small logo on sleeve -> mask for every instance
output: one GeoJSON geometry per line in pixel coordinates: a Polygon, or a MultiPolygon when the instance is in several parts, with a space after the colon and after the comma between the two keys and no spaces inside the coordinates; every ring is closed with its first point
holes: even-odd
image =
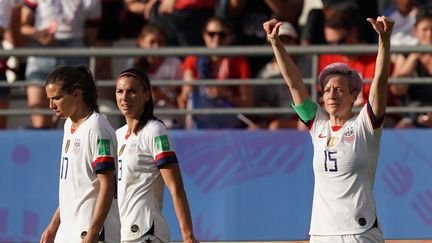
{"type": "Polygon", "coordinates": [[[163,135],[155,137],[155,141],[156,145],[158,151],[171,151],[171,148],[168,137],[167,135],[163,135]]]}
{"type": "Polygon", "coordinates": [[[110,140],[108,139],[98,139],[97,144],[98,150],[98,154],[103,156],[104,155],[110,155],[110,140]]]}

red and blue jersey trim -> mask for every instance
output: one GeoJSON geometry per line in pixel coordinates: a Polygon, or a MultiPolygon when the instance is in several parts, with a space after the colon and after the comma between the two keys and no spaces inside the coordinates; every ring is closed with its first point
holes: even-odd
{"type": "Polygon", "coordinates": [[[367,103],[367,113],[373,127],[373,129],[376,129],[380,127],[383,123],[384,119],[384,115],[379,118],[376,117],[374,113],[371,105],[369,101],[367,103]]]}
{"type": "Polygon", "coordinates": [[[178,163],[178,160],[174,151],[168,151],[160,153],[156,156],[155,161],[156,162],[158,167],[160,167],[167,164],[174,163],[178,163]]]}
{"type": "Polygon", "coordinates": [[[97,173],[103,170],[115,170],[115,168],[114,157],[106,156],[100,156],[102,157],[98,157],[95,161],[92,162],[92,167],[95,169],[96,173],[97,173]]]}

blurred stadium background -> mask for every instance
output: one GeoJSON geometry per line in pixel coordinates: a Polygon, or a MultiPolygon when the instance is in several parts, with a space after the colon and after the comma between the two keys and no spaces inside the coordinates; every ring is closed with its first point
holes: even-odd
{"type": "MultiPolygon", "coordinates": [[[[313,185],[313,177],[311,165],[312,151],[309,135],[305,132],[291,130],[267,131],[241,131],[237,130],[199,131],[172,130],[173,142],[179,157],[186,188],[191,206],[196,235],[203,242],[307,242],[313,185]]],[[[57,205],[58,189],[58,162],[62,134],[61,130],[36,131],[23,129],[30,113],[25,106],[18,104],[22,98],[18,89],[16,107],[8,110],[0,110],[1,114],[10,116],[10,129],[0,131],[0,172],[0,242],[38,242],[39,236],[50,219],[57,205]]],[[[427,129],[394,130],[386,129],[383,134],[381,152],[375,184],[378,215],[387,242],[432,242],[432,163],[430,150],[432,130],[427,129]]],[[[145,53],[149,50],[81,50],[65,53],[60,50],[52,50],[52,55],[87,55],[94,57],[108,55],[118,57],[149,54],[158,55],[172,54],[172,50],[168,48],[154,53],[145,53]]],[[[169,194],[166,194],[164,205],[164,212],[169,223],[173,242],[181,239],[169,194]]],[[[213,50],[221,54],[270,55],[271,49],[259,47],[213,50]]],[[[326,51],[348,52],[339,46],[337,50],[328,47],[322,48],[297,48],[291,51],[317,54],[326,51]]],[[[208,54],[210,50],[185,48],[175,50],[180,55],[203,53],[208,54]]],[[[0,55],[26,56],[32,54],[32,50],[17,50],[13,53],[2,49],[0,55]]],[[[350,51],[374,52],[376,47],[350,47],[350,51]]],[[[404,112],[416,112],[413,108],[399,107],[404,112]]],[[[21,83],[7,84],[21,89],[25,86],[21,83]]],[[[115,116],[117,111],[108,109],[106,115],[115,116]]],[[[389,108],[390,112],[401,112],[396,108],[389,108]]],[[[184,114],[197,111],[173,111],[184,114]]],[[[293,112],[289,107],[279,112],[293,112]]],[[[255,108],[253,112],[265,111],[255,108]]],[[[238,111],[245,114],[252,111],[238,111]]],[[[311,85],[316,77],[312,76],[311,85]]]]}

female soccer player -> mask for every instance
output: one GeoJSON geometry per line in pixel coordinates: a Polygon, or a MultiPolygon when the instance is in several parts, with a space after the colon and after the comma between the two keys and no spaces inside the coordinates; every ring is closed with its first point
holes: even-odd
{"type": "Polygon", "coordinates": [[[376,19],[367,19],[378,34],[378,49],[375,72],[367,103],[356,116],[353,112],[352,106],[357,96],[361,90],[362,82],[361,76],[346,65],[341,63],[330,64],[320,73],[318,82],[323,94],[324,108],[319,106],[311,100],[299,71],[295,65],[278,37],[278,33],[281,23],[274,19],[265,22],[263,26],[271,43],[276,59],[291,93],[294,101],[293,107],[301,119],[309,129],[314,147],[313,165],[315,180],[310,235],[310,243],[323,242],[350,242],[371,243],[384,242],[383,235],[377,220],[373,190],[373,186],[379,151],[383,118],[386,106],[386,97],[390,57],[390,37],[394,23],[389,17],[381,16],[376,19]]]}
{"type": "Polygon", "coordinates": [[[110,243],[116,243],[120,241],[119,218],[117,203],[113,199],[115,195],[115,173],[117,144],[114,130],[106,119],[98,113],[97,97],[95,84],[90,70],[84,66],[64,66],[55,70],[48,76],[45,86],[50,108],[55,112],[56,116],[66,119],[64,126],[64,133],[60,165],[59,206],[41,238],[41,243],[50,242],[74,243],[81,242],[97,243],[99,241],[110,243]]]}
{"type": "Polygon", "coordinates": [[[155,243],[162,242],[166,243],[170,242],[169,231],[162,212],[163,189],[166,184],[172,196],[175,210],[180,225],[183,241],[189,243],[198,242],[193,233],[191,215],[176,155],[172,147],[168,133],[164,124],[153,115],[154,106],[149,78],[140,70],[134,68],[123,71],[117,78],[116,89],[116,98],[118,107],[125,118],[127,124],[116,131],[119,146],[118,153],[119,162],[118,185],[118,191],[121,228],[121,242],[138,243],[150,242],[155,243]]]}

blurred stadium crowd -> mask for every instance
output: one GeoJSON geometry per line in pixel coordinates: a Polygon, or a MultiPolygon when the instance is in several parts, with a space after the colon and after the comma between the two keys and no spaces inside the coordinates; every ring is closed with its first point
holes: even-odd
{"type": "MultiPolygon", "coordinates": [[[[396,22],[391,42],[393,46],[432,45],[432,0],[280,0],[103,0],[0,0],[0,34],[4,49],[28,47],[37,48],[111,47],[159,48],[166,46],[198,46],[210,48],[229,46],[268,45],[262,25],[267,19],[276,18],[284,22],[279,35],[286,46],[371,44],[376,42],[375,32],[369,27],[366,18],[381,15],[391,16],[396,22]]],[[[190,56],[182,57],[173,55],[160,57],[146,56],[119,61],[112,58],[97,58],[94,72],[95,80],[112,80],[123,68],[136,67],[145,71],[151,80],[177,80],[190,82],[207,79],[225,80],[236,79],[247,80],[253,78],[278,79],[282,77],[272,56],[190,56]]],[[[287,88],[282,85],[205,85],[153,86],[156,109],[173,108],[187,109],[207,108],[290,107],[291,98],[287,88]]],[[[0,82],[32,81],[26,88],[17,91],[12,88],[0,87],[0,109],[9,109],[20,92],[25,99],[25,106],[30,109],[45,109],[49,106],[43,85],[46,77],[56,66],[90,64],[86,58],[38,57],[21,58],[11,57],[0,60],[0,82]]],[[[168,127],[174,129],[304,129],[294,114],[274,114],[243,116],[228,115],[164,115],[160,117],[168,127]]],[[[388,106],[432,106],[432,81],[428,84],[389,84],[388,106]]],[[[392,77],[430,77],[432,73],[432,53],[404,53],[392,55],[392,77]]],[[[362,74],[365,79],[372,79],[375,67],[375,54],[344,55],[340,54],[321,54],[318,61],[318,72],[331,62],[345,62],[362,74]]],[[[394,128],[432,127],[432,112],[428,113],[390,114],[386,116],[385,127],[394,128]]],[[[33,114],[28,124],[20,127],[31,129],[55,129],[60,123],[53,116],[33,114]]],[[[115,108],[115,87],[99,88],[99,105],[115,108]]],[[[294,59],[305,78],[312,77],[311,57],[307,55],[295,55],[294,59]]],[[[366,82],[354,106],[363,106],[370,87],[366,82]]],[[[11,117],[0,116],[0,128],[11,128],[11,117]]],[[[111,120],[115,128],[123,124],[122,120],[111,120]]]]}

